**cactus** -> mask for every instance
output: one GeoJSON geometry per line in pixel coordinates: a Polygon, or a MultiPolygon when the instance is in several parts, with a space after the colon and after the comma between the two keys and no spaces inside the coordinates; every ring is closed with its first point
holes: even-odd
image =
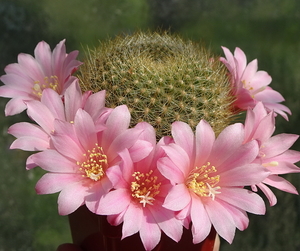
{"type": "Polygon", "coordinates": [[[177,36],[166,33],[144,33],[140,32],[132,35],[120,36],[106,42],[101,43],[99,47],[93,50],[88,49],[84,64],[80,69],[79,77],[82,89],[96,92],[105,89],[106,93],[106,107],[113,107],[123,104],[127,105],[131,113],[131,127],[141,121],[146,121],[155,127],[158,139],[163,136],[170,135],[170,126],[172,122],[179,120],[188,123],[193,129],[202,118],[208,121],[217,133],[232,122],[234,114],[231,105],[234,100],[231,91],[226,69],[222,63],[205,48],[190,41],[185,41],[177,36]]]}

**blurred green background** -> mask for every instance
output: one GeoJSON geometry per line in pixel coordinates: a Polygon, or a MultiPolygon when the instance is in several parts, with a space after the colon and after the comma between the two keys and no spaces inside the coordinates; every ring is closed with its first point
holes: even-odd
{"type": "MultiPolygon", "coordinates": [[[[293,114],[288,123],[279,116],[277,122],[277,133],[300,133],[300,96],[300,0],[84,0],[0,0],[0,71],[2,76],[5,65],[16,62],[18,53],[22,52],[33,54],[34,48],[39,41],[44,40],[50,44],[52,48],[61,40],[67,38],[67,51],[77,49],[81,51],[80,57],[83,57],[83,50],[86,45],[92,46],[97,45],[98,41],[123,33],[131,33],[138,30],[168,29],[184,37],[207,44],[217,55],[223,55],[220,46],[225,46],[233,51],[236,46],[245,51],[249,61],[258,57],[259,69],[267,71],[273,78],[271,86],[286,98],[285,104],[292,110],[293,114]]],[[[0,105],[0,251],[26,251],[33,250],[54,251],[59,244],[71,241],[67,217],[59,216],[57,212],[57,195],[36,195],[34,188],[36,182],[42,174],[40,169],[25,171],[25,163],[28,153],[16,150],[7,150],[14,138],[6,134],[8,126],[27,119],[24,114],[5,118],[3,111],[7,100],[1,97],[0,105]]],[[[272,208],[268,207],[266,216],[250,215],[250,227],[243,232],[237,231],[233,244],[230,245],[222,241],[221,251],[237,250],[266,251],[300,250],[300,197],[273,189],[278,197],[278,204],[272,208]]],[[[296,174],[284,176],[300,190],[300,176],[296,174]]],[[[300,142],[294,144],[293,149],[300,150],[300,142]]]]}

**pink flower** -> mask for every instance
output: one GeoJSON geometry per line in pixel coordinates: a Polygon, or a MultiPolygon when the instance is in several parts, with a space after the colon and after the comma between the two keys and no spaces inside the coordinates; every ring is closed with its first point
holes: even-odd
{"type": "Polygon", "coordinates": [[[291,114],[290,109],[283,105],[279,103],[285,100],[280,93],[274,90],[268,86],[271,82],[272,79],[268,73],[264,71],[257,71],[258,67],[257,61],[256,59],[252,61],[247,65],[247,59],[245,54],[240,48],[236,48],[233,55],[226,47],[222,47],[226,58],[221,57],[220,61],[224,63],[228,69],[230,73],[230,78],[232,85],[232,90],[233,94],[236,98],[234,105],[237,109],[247,110],[249,107],[252,108],[260,101],[263,103],[268,111],[274,111],[279,114],[287,120],[288,120],[286,113],[291,114]]]}
{"type": "Polygon", "coordinates": [[[289,193],[298,194],[295,187],[290,182],[279,176],[280,174],[295,173],[300,172],[300,168],[293,164],[300,161],[300,152],[289,149],[299,137],[298,135],[290,134],[280,134],[272,137],[275,127],[274,112],[267,112],[263,104],[260,102],[252,109],[248,109],[245,125],[245,143],[249,142],[252,140],[258,140],[260,150],[256,161],[269,170],[270,174],[266,179],[252,187],[253,191],[257,191],[257,187],[259,187],[269,200],[271,206],[275,205],[277,201],[275,194],[271,191],[267,185],[274,187],[289,193]]]}
{"type": "Polygon", "coordinates": [[[69,54],[66,54],[65,40],[62,40],[55,48],[52,53],[49,45],[43,41],[37,44],[34,52],[35,58],[28,54],[24,54],[22,53],[18,55],[18,63],[10,64],[5,68],[6,75],[1,76],[0,80],[6,85],[0,87],[0,96],[5,97],[12,98],[7,104],[5,110],[5,115],[13,115],[21,112],[27,108],[24,101],[33,100],[40,100],[42,95],[42,91],[47,88],[50,88],[54,90],[59,94],[63,94],[66,89],[76,78],[70,75],[82,64],[76,60],[79,51],[74,51],[69,54]]]}
{"type": "Polygon", "coordinates": [[[105,103],[105,90],[94,94],[90,92],[82,94],[77,78],[66,90],[63,100],[57,92],[49,88],[43,90],[43,94],[40,101],[34,100],[27,101],[26,104],[28,108],[27,112],[30,118],[38,124],[31,124],[33,123],[23,122],[17,123],[11,126],[8,130],[8,132],[17,138],[11,145],[10,149],[20,149],[28,151],[41,151],[50,148],[50,136],[54,131],[54,121],[57,119],[69,122],[73,122],[78,109],[81,108],[90,114],[94,122],[105,118],[110,111],[109,109],[104,107],[105,103]]]}
{"type": "Polygon", "coordinates": [[[199,243],[205,239],[213,226],[219,235],[231,243],[234,237],[235,227],[243,231],[248,225],[248,218],[246,212],[261,214],[265,214],[265,205],[261,197],[254,193],[243,188],[244,186],[257,184],[267,177],[268,173],[261,165],[250,163],[255,159],[258,154],[258,146],[256,140],[243,145],[244,134],[243,125],[238,123],[231,125],[224,129],[216,140],[213,130],[207,122],[201,120],[196,128],[195,137],[191,128],[186,124],[182,122],[174,122],[172,125],[172,134],[175,142],[163,147],[168,156],[158,160],[158,167],[164,176],[170,180],[173,186],[166,198],[163,206],[169,209],[177,212],[177,218],[187,220],[192,222],[193,243],[199,243]]]}
{"type": "Polygon", "coordinates": [[[37,165],[48,172],[39,180],[36,186],[36,190],[38,194],[47,194],[60,192],[58,199],[58,207],[60,215],[66,215],[72,213],[79,207],[84,204],[93,212],[102,196],[112,188],[112,184],[107,177],[106,173],[112,166],[120,164],[121,159],[118,154],[127,147],[133,159],[137,159],[142,158],[149,153],[147,142],[142,141],[138,138],[141,133],[141,129],[128,129],[130,121],[130,114],[126,106],[118,106],[109,115],[106,122],[100,131],[97,130],[97,126],[90,115],[82,109],[77,110],[73,123],[57,120],[55,122],[55,130],[51,137],[51,144],[53,144],[53,149],[47,149],[31,156],[31,160],[37,165]],[[89,195],[89,199],[85,198],[89,195]]]}
{"type": "Polygon", "coordinates": [[[101,214],[108,215],[109,222],[113,225],[117,225],[123,222],[122,234],[122,238],[132,235],[138,232],[146,250],[151,250],[159,243],[161,236],[161,231],[174,240],[178,242],[182,234],[182,225],[180,221],[175,218],[174,212],[163,207],[162,206],[165,197],[168,193],[171,186],[169,181],[163,177],[157,168],[157,160],[165,155],[161,147],[168,142],[160,141],[156,146],[156,138],[154,128],[145,122],[141,122],[135,127],[144,129],[143,138],[151,143],[153,150],[147,157],[137,162],[133,162],[127,149],[119,153],[123,160],[122,165],[112,167],[107,172],[108,178],[112,181],[115,190],[110,191],[101,201],[96,213],[101,214]]]}

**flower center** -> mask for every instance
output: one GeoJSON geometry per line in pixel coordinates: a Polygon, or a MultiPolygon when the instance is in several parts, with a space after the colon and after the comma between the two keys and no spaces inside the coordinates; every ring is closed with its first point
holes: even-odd
{"type": "Polygon", "coordinates": [[[153,170],[150,170],[148,173],[134,172],[132,176],[134,177],[134,181],[131,182],[131,186],[132,196],[133,197],[139,201],[139,203],[143,204],[143,208],[144,207],[148,204],[153,205],[154,199],[155,201],[155,196],[159,194],[160,193],[159,189],[161,185],[161,183],[157,183],[157,176],[153,176],[153,170]]]}
{"type": "Polygon", "coordinates": [[[245,80],[242,80],[243,86],[246,89],[251,93],[252,98],[254,98],[255,95],[260,92],[264,91],[266,88],[266,86],[262,86],[262,87],[255,90],[254,89],[251,85],[250,82],[248,83],[247,84],[245,80]]]}
{"type": "Polygon", "coordinates": [[[207,164],[200,167],[195,167],[191,172],[188,177],[186,185],[190,189],[196,194],[199,196],[204,197],[210,197],[214,200],[215,199],[215,195],[221,193],[220,191],[216,191],[221,188],[217,185],[220,179],[220,175],[215,175],[213,174],[217,172],[217,169],[208,162],[207,163],[207,164]]]}
{"type": "Polygon", "coordinates": [[[42,95],[42,91],[47,88],[50,88],[57,92],[58,92],[59,83],[58,81],[58,77],[56,76],[51,76],[50,78],[46,76],[45,78],[44,76],[44,82],[42,83],[39,81],[34,81],[33,89],[32,93],[38,97],[40,98],[42,95]]]}
{"type": "Polygon", "coordinates": [[[83,154],[84,158],[85,156],[85,161],[81,162],[77,161],[77,165],[80,166],[79,170],[83,172],[83,177],[87,177],[95,181],[97,181],[101,179],[105,174],[105,170],[108,168],[108,164],[107,157],[104,153],[102,147],[99,147],[97,143],[96,145],[92,150],[88,150],[87,153],[83,154]]]}

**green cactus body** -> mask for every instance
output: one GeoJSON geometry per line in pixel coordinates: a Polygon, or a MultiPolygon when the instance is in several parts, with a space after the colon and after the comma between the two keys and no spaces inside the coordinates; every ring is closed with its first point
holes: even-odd
{"type": "Polygon", "coordinates": [[[173,121],[182,121],[187,123],[194,129],[202,118],[209,122],[217,134],[232,121],[233,113],[231,105],[233,100],[226,70],[222,63],[201,46],[190,41],[184,41],[180,38],[166,33],[162,34],[154,33],[138,33],[130,36],[118,37],[102,44],[94,50],[88,50],[87,57],[79,73],[82,90],[91,90],[95,92],[106,89],[106,107],[115,107],[122,104],[127,105],[131,113],[131,127],[141,121],[146,121],[155,127],[158,139],[163,136],[170,135],[170,127],[173,121]]]}

